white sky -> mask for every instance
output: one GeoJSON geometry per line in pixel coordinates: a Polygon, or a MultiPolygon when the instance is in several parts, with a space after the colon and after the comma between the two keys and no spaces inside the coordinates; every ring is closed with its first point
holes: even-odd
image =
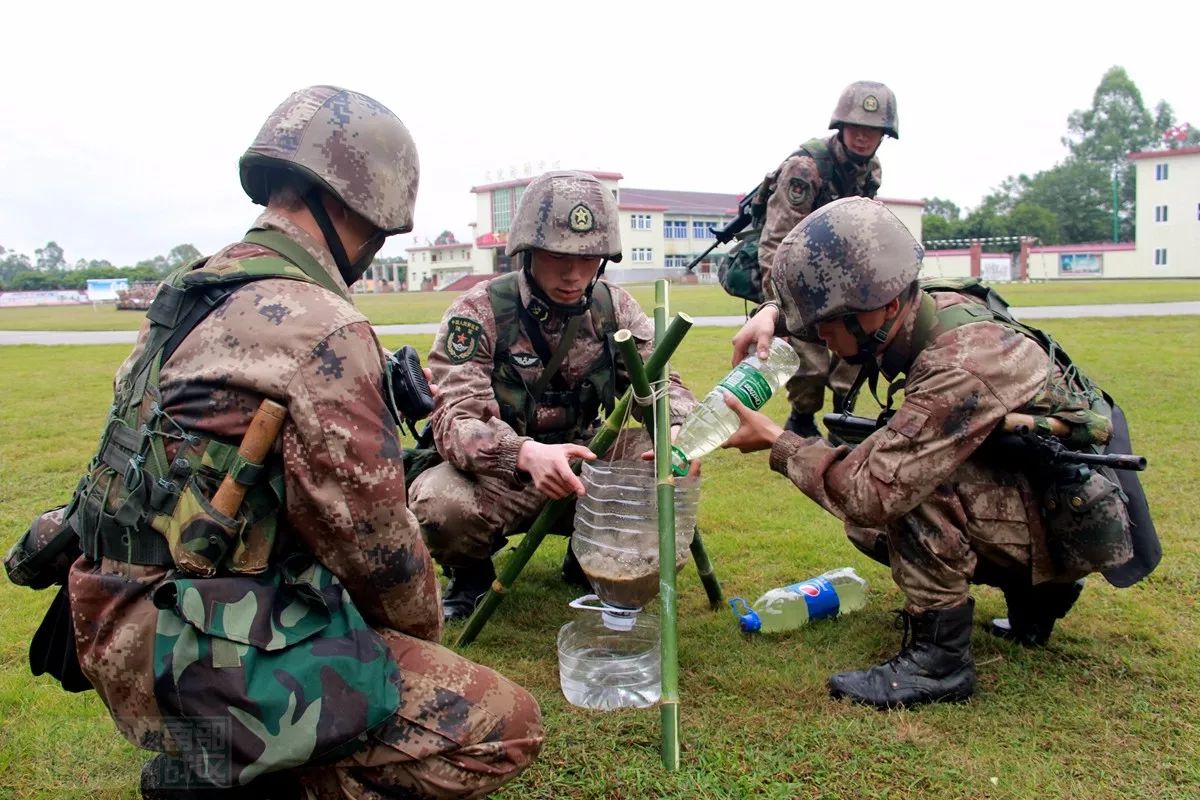
{"type": "MultiPolygon", "coordinates": [[[[71,263],[82,257],[131,264],[187,241],[206,253],[238,238],[257,213],[239,187],[235,163],[269,112],[294,89],[330,82],[369,94],[400,115],[416,139],[423,169],[414,234],[424,239],[448,228],[465,241],[476,210],[469,188],[528,163],[621,172],[623,186],[737,193],[747,189],[799,144],[823,133],[839,91],[853,79],[882,80],[898,94],[902,138],[882,145],[883,197],[941,196],[969,208],[1009,174],[1043,170],[1062,158],[1067,113],[1088,106],[1106,68],[1125,66],[1149,107],[1166,98],[1181,119],[1200,125],[1200,99],[1192,63],[1196,34],[1188,4],[1024,2],[664,2],[623,0],[539,2],[242,2],[70,3],[16,0],[0,12],[0,245],[29,254],[53,238],[71,263]]],[[[401,255],[414,236],[391,239],[383,255],[401,255]]]]}

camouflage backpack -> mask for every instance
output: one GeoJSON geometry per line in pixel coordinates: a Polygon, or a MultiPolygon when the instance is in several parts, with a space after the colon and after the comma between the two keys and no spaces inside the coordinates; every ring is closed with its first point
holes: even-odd
{"type": "MultiPolygon", "coordinates": [[[[738,241],[721,260],[718,266],[718,280],[728,294],[757,304],[763,302],[762,285],[762,274],[759,262],[759,242],[765,222],[767,203],[775,190],[780,169],[776,169],[761,182],[755,191],[755,197],[751,205],[752,221],[746,230],[736,236],[738,241]]],[[[815,138],[806,142],[787,157],[804,154],[814,158],[823,184],[813,207],[818,207],[834,199],[832,184],[834,177],[834,160],[824,139],[815,138]]]]}

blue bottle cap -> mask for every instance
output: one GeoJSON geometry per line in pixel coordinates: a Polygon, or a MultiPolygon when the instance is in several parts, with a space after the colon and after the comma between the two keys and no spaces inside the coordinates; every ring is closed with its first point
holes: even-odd
{"type": "Polygon", "coordinates": [[[743,598],[735,597],[728,601],[734,615],[738,620],[741,632],[750,633],[761,631],[761,620],[757,614],[746,602],[743,598]],[[739,613],[739,604],[742,610],[739,613]]]}

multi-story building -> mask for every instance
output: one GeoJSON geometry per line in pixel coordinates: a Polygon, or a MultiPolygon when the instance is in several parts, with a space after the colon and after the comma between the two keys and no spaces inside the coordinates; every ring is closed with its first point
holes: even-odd
{"type": "Polygon", "coordinates": [[[476,256],[475,249],[470,242],[463,243],[452,242],[443,244],[433,244],[408,248],[407,283],[409,291],[425,291],[445,288],[461,278],[476,272],[476,256]]]}
{"type": "MultiPolygon", "coordinates": [[[[713,245],[717,245],[693,271],[703,279],[715,280],[717,260],[731,245],[718,245],[712,232],[734,218],[741,195],[736,194],[631,188],[620,188],[621,173],[591,171],[617,198],[623,255],[620,265],[609,265],[606,275],[619,281],[651,279],[687,265],[713,245]]],[[[525,188],[534,178],[529,177],[472,187],[477,199],[475,230],[476,255],[471,263],[478,274],[509,271],[512,266],[503,253],[515,208],[525,188]]],[[[922,201],[883,200],[919,238],[921,231],[922,201]]]]}
{"type": "Polygon", "coordinates": [[[1200,147],[1186,147],[1181,149],[1132,153],[1128,156],[1136,168],[1136,272],[1143,277],[1194,277],[1200,275],[1200,147]]]}

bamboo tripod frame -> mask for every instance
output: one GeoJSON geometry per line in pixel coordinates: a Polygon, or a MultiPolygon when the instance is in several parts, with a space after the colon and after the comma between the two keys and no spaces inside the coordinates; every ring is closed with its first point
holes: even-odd
{"type": "MultiPolygon", "coordinates": [[[[663,390],[654,399],[654,413],[644,415],[644,425],[653,438],[656,458],[656,491],[658,508],[661,617],[660,621],[662,764],[671,771],[680,768],[680,701],[678,687],[677,611],[674,501],[675,480],[671,473],[670,424],[654,426],[654,419],[669,420],[669,398],[663,390]]],[[[667,325],[669,304],[666,279],[655,283],[655,349],[644,364],[628,331],[619,331],[614,338],[632,382],[587,447],[598,455],[603,455],[615,440],[625,420],[635,393],[640,399],[652,396],[651,379],[660,386],[666,386],[669,360],[693,323],[689,317],[680,313],[667,325]]],[[[466,624],[457,641],[458,648],[471,645],[539,546],[571,503],[571,497],[548,502],[513,551],[490,588],[466,624]]],[[[722,591],[697,526],[690,549],[711,608],[718,609],[723,603],[722,591]]]]}

